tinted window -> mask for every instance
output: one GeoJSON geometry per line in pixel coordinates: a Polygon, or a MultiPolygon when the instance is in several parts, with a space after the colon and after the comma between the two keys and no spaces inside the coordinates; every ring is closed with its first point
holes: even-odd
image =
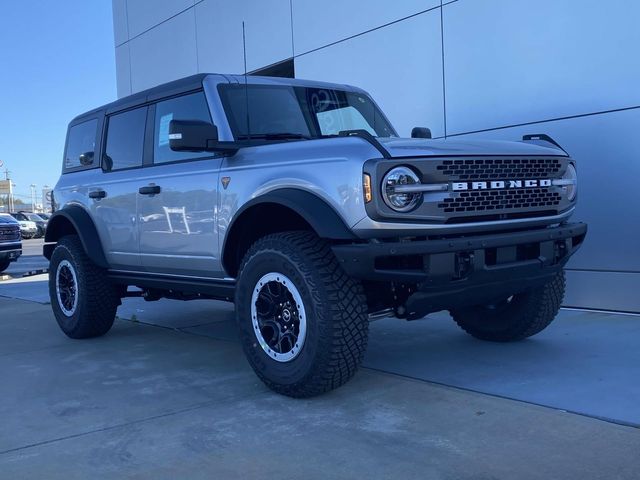
{"type": "Polygon", "coordinates": [[[94,119],[76,125],[70,128],[69,132],[64,164],[65,169],[70,169],[89,166],[93,164],[97,126],[98,120],[94,119]]]}
{"type": "Polygon", "coordinates": [[[103,160],[103,168],[108,171],[141,166],[143,159],[143,151],[147,111],[147,107],[144,107],[111,116],[108,121],[107,138],[105,153],[103,160]]]}
{"type": "Polygon", "coordinates": [[[154,163],[163,163],[203,157],[213,155],[209,152],[182,152],[172,151],[169,146],[169,124],[171,120],[195,120],[211,122],[211,118],[209,112],[204,93],[201,92],[176,98],[158,103],[156,107],[154,138],[154,163]]]}
{"type": "Polygon", "coordinates": [[[243,85],[225,85],[220,88],[226,113],[236,139],[246,138],[248,133],[255,135],[279,133],[291,133],[309,136],[310,130],[293,87],[288,87],[260,85],[251,85],[247,87],[243,85]],[[247,116],[247,105],[249,109],[249,116],[247,116]],[[246,124],[249,117],[249,125],[246,124]]]}

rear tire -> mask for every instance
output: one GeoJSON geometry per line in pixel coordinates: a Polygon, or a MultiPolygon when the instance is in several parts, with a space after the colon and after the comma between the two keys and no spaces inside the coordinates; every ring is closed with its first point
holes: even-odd
{"type": "Polygon", "coordinates": [[[113,324],[120,299],[116,287],[109,281],[105,270],[93,264],[86,254],[79,238],[75,235],[68,235],[59,240],[52,254],[49,269],[49,291],[52,308],[58,324],[65,334],[71,338],[77,339],[94,337],[103,335],[108,332],[113,324]]]}
{"type": "Polygon", "coordinates": [[[361,363],[366,349],[368,336],[368,318],[365,299],[360,283],[346,275],[339,265],[328,244],[309,232],[288,232],[269,235],[258,240],[252,245],[242,261],[236,292],[236,316],[243,348],[250,364],[260,379],[272,390],[291,397],[311,397],[339,387],[352,377],[361,363]]]}
{"type": "Polygon", "coordinates": [[[508,342],[521,340],[541,332],[555,319],[563,300],[565,288],[565,276],[563,270],[546,284],[542,286],[526,292],[514,295],[497,304],[476,306],[450,311],[455,322],[465,331],[476,338],[489,341],[500,342],[508,342]]]}

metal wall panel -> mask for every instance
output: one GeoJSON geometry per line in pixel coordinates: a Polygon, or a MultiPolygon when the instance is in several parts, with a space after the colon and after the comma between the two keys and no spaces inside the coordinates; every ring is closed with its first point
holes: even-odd
{"type": "Polygon", "coordinates": [[[401,135],[409,137],[412,126],[429,126],[435,136],[444,134],[442,82],[441,33],[439,9],[419,15],[403,21],[295,58],[296,77],[351,84],[364,88],[374,97],[401,135]]]}
{"type": "Polygon", "coordinates": [[[521,0],[461,0],[443,7],[447,114],[447,130],[449,134],[631,106],[640,104],[640,62],[636,61],[640,35],[637,23],[640,16],[640,3],[626,0],[582,0],[537,0],[533,2],[521,0]]]}
{"type": "Polygon", "coordinates": [[[246,42],[247,50],[247,66],[248,72],[283,60],[293,56],[291,10],[289,0],[261,0],[257,2],[249,0],[245,13],[246,42]]]}
{"type": "Polygon", "coordinates": [[[197,63],[196,42],[194,9],[190,9],[185,12],[155,27],[144,34],[133,39],[128,42],[131,58],[131,81],[132,91],[135,92],[198,72],[197,63]]]}
{"type": "Polygon", "coordinates": [[[640,312],[640,273],[595,272],[587,271],[576,271],[568,270],[566,274],[567,284],[564,306],[633,312],[640,312]]]}
{"type": "Polygon", "coordinates": [[[229,73],[240,73],[244,72],[243,55],[242,21],[245,7],[244,1],[232,2],[220,2],[212,0],[205,0],[195,6],[195,14],[196,18],[198,67],[200,72],[229,73]]]}
{"type": "Polygon", "coordinates": [[[113,20],[114,30],[114,42],[116,47],[129,40],[127,19],[126,2],[128,0],[113,0],[112,3],[113,20]]]}
{"type": "Polygon", "coordinates": [[[118,99],[131,94],[131,83],[130,60],[129,43],[125,43],[115,48],[115,55],[117,76],[117,91],[118,99]]]}
{"type": "Polygon", "coordinates": [[[194,5],[194,0],[126,0],[127,8],[129,38],[133,38],[151,28],[194,5]]]}
{"type": "Polygon", "coordinates": [[[369,0],[365,2],[357,0],[292,0],[294,42],[295,54],[298,55],[329,44],[423,11],[440,6],[440,0],[404,0],[391,3],[387,0],[369,0]]]}

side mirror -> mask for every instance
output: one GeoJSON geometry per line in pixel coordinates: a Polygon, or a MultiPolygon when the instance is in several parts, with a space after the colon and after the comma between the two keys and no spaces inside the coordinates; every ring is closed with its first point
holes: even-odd
{"type": "Polygon", "coordinates": [[[216,126],[208,122],[191,120],[171,120],[169,124],[169,145],[172,151],[189,151],[193,152],[212,151],[219,150],[218,145],[218,130],[216,126]]]}
{"type": "Polygon", "coordinates": [[[88,166],[92,164],[94,159],[94,152],[92,151],[88,151],[79,155],[79,160],[81,165],[84,166],[88,166]]]}
{"type": "Polygon", "coordinates": [[[422,138],[431,139],[432,135],[430,129],[425,127],[414,127],[411,132],[411,138],[422,138]]]}

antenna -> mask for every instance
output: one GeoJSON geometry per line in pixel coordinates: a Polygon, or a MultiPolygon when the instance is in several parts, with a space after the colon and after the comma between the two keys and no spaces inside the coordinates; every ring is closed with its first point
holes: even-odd
{"type": "Polygon", "coordinates": [[[247,73],[247,65],[246,46],[245,27],[245,23],[243,20],[242,24],[243,42],[243,50],[244,72],[245,95],[246,107],[246,111],[247,133],[247,141],[251,141],[250,128],[250,120],[249,107],[247,73]]]}

